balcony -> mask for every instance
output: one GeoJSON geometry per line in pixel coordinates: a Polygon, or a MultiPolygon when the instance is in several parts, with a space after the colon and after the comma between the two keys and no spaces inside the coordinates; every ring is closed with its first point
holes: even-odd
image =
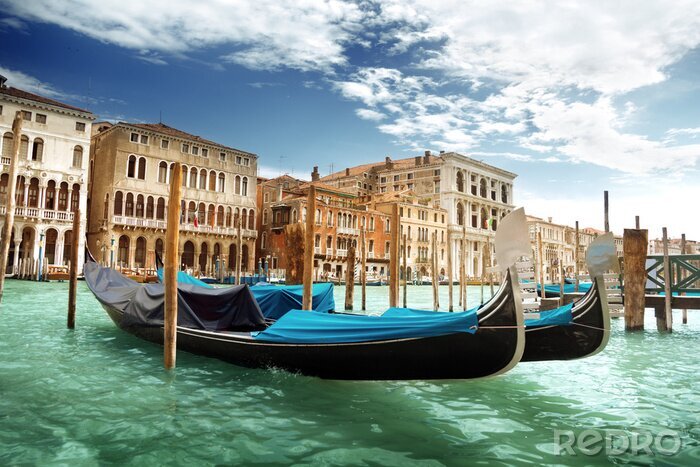
{"type": "Polygon", "coordinates": [[[367,253],[367,257],[370,259],[374,258],[374,253],[375,252],[371,251],[367,253]]]}
{"type": "Polygon", "coordinates": [[[321,253],[321,248],[319,247],[314,247],[314,254],[316,254],[320,255],[321,253]]]}
{"type": "MultiPolygon", "coordinates": [[[[73,212],[65,211],[59,211],[30,207],[20,206],[15,208],[15,216],[20,217],[38,219],[49,221],[59,221],[72,222],[74,216],[73,212]]],[[[0,206],[0,215],[6,215],[6,206],[0,206]]]]}
{"type": "Polygon", "coordinates": [[[114,224],[125,225],[129,226],[150,228],[159,229],[164,229],[168,226],[165,220],[148,219],[123,216],[118,215],[114,215],[112,221],[114,224]]]}
{"type": "Polygon", "coordinates": [[[336,256],[341,257],[346,257],[347,255],[347,250],[345,249],[337,249],[336,252],[336,256]]]}
{"type": "Polygon", "coordinates": [[[357,236],[359,235],[359,229],[357,229],[346,227],[338,227],[337,229],[337,233],[340,234],[350,235],[357,236]]]}

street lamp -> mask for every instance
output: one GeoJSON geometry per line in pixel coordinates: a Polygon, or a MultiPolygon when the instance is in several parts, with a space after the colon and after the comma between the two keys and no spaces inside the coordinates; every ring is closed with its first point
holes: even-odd
{"type": "Polygon", "coordinates": [[[39,249],[38,268],[37,281],[41,281],[42,279],[43,254],[44,238],[44,233],[42,230],[40,233],[39,249]]]}
{"type": "Polygon", "coordinates": [[[111,237],[110,250],[110,267],[113,268],[114,268],[114,247],[115,241],[114,236],[111,237]]]}

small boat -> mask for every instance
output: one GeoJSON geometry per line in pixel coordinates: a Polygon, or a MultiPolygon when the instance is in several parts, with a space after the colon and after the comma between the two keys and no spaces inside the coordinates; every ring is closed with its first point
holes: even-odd
{"type": "Polygon", "coordinates": [[[590,275],[593,279],[592,284],[584,296],[574,304],[570,304],[556,309],[532,314],[534,319],[526,319],[526,346],[522,361],[570,360],[591,356],[603,350],[607,344],[610,332],[610,319],[607,298],[603,278],[605,272],[619,268],[612,234],[606,234],[596,238],[589,246],[586,255],[590,275]]]}

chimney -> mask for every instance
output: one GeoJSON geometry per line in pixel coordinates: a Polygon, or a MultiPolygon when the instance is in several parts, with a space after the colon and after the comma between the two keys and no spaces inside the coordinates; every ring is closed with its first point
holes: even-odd
{"type": "Polygon", "coordinates": [[[6,87],[5,82],[6,84],[7,78],[4,76],[0,75],[0,86],[1,88],[5,88],[6,87]]]}
{"type": "Polygon", "coordinates": [[[420,166],[421,164],[421,158],[422,160],[421,156],[416,156],[415,159],[415,166],[420,166]]]}
{"type": "Polygon", "coordinates": [[[431,153],[429,150],[426,150],[424,153],[424,164],[429,164],[430,161],[429,161],[431,153]]]}
{"type": "Polygon", "coordinates": [[[278,186],[277,200],[278,202],[282,200],[283,192],[283,185],[280,183],[278,186]]]}
{"type": "Polygon", "coordinates": [[[548,217],[548,222],[551,223],[552,223],[552,217],[548,217]]]}
{"type": "Polygon", "coordinates": [[[391,164],[392,161],[390,156],[386,156],[385,159],[385,164],[387,165],[391,164]]]}
{"type": "Polygon", "coordinates": [[[314,166],[311,174],[311,178],[312,182],[319,181],[320,177],[318,170],[318,166],[314,166]]]}
{"type": "Polygon", "coordinates": [[[350,176],[350,168],[346,168],[345,170],[345,174],[346,176],[350,176]]]}

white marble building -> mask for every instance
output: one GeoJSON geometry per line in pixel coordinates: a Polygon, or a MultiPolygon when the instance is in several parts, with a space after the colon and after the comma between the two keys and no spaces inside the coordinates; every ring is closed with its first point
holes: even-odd
{"type": "MultiPolygon", "coordinates": [[[[17,111],[21,111],[23,116],[17,184],[17,206],[8,262],[8,272],[15,272],[21,257],[25,264],[33,264],[39,257],[39,244],[43,233],[43,254],[46,265],[67,265],[70,255],[73,214],[79,208],[81,212],[81,231],[85,232],[86,216],[87,182],[90,142],[90,128],[94,115],[88,111],[5,85],[5,78],[0,76],[0,144],[2,173],[0,180],[0,221],[4,223],[10,164],[12,159],[13,141],[12,124],[17,111]]],[[[84,235],[79,242],[80,252],[84,249],[84,235]]],[[[84,255],[79,255],[81,268],[84,255]]]]}

